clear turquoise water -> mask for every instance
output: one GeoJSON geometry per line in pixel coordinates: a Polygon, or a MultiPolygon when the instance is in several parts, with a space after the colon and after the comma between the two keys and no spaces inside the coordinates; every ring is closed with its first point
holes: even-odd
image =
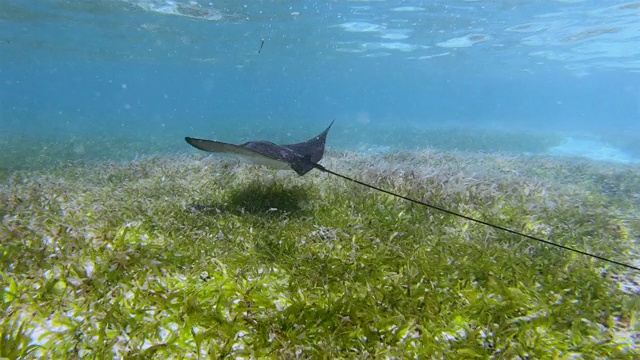
{"type": "MultiPolygon", "coordinates": [[[[432,147],[505,152],[504,138],[513,135],[534,135],[529,146],[512,148],[514,152],[536,152],[627,162],[640,158],[640,49],[640,5],[623,1],[324,1],[198,2],[153,0],[105,1],[29,1],[7,0],[0,2],[0,134],[5,151],[19,142],[36,148],[41,143],[98,138],[112,140],[120,144],[136,143],[135,152],[190,151],[181,139],[187,135],[239,142],[255,138],[298,142],[318,132],[335,117],[336,124],[327,144],[328,148],[361,151],[432,147]],[[462,133],[450,141],[422,134],[443,130],[462,133]],[[467,146],[479,133],[484,140],[483,146],[467,146]]],[[[93,156],[92,152],[79,152],[78,156],[93,156]]],[[[108,145],[95,152],[108,152],[108,145]]]]}
{"type": "MultiPolygon", "coordinates": [[[[199,231],[209,232],[209,222],[196,222],[190,202],[217,196],[201,185],[218,175],[184,140],[185,135],[238,143],[258,139],[294,144],[317,134],[334,118],[326,149],[370,154],[430,148],[468,151],[471,155],[405,152],[398,156],[356,157],[360,164],[350,169],[346,157],[331,155],[340,172],[358,178],[367,177],[363,168],[381,166],[380,174],[390,173],[387,188],[393,189],[394,176],[407,190],[415,168],[424,186],[432,177],[447,196],[433,200],[470,215],[473,208],[510,211],[499,225],[520,230],[517,216],[536,224],[524,232],[556,230],[585,234],[577,247],[639,266],[637,250],[615,253],[638,239],[640,131],[640,2],[581,0],[298,1],[34,0],[0,0],[0,185],[1,238],[8,244],[29,245],[15,259],[45,257],[39,243],[81,244],[83,255],[103,252],[94,242],[96,228],[130,246],[146,246],[147,232],[130,243],[123,230],[143,225],[160,229],[162,267],[174,265],[164,255],[175,244],[211,249],[216,232],[203,243],[191,242],[199,231]],[[160,160],[155,157],[114,166],[110,161],[166,153],[196,153],[186,172],[181,167],[192,158],[179,155],[160,160]],[[40,168],[76,160],[97,160],[109,160],[93,168],[68,165],[43,175],[40,168]],[[547,161],[546,157],[511,156],[515,154],[583,157],[597,162],[547,161]],[[506,205],[504,194],[531,204],[506,205]],[[476,152],[498,152],[505,155],[476,156],[476,152]],[[140,211],[139,205],[153,202],[153,207],[140,211]],[[515,215],[521,207],[531,213],[515,215]]],[[[627,301],[611,308],[611,290],[584,286],[582,278],[563,293],[567,302],[575,289],[577,307],[592,304],[594,327],[609,328],[624,354],[637,350],[636,302],[627,301]]],[[[69,306],[26,296],[12,300],[28,309],[46,309],[26,329],[28,344],[47,343],[61,328],[52,322],[53,315],[70,318],[69,306]]],[[[612,277],[624,292],[638,294],[640,279],[634,274],[619,277],[603,267],[602,275],[612,277]]],[[[101,322],[92,304],[102,304],[102,294],[92,294],[99,302],[82,301],[82,322],[88,328],[101,322]]],[[[55,340],[68,345],[72,339],[93,352],[96,335],[74,331],[55,340]]],[[[32,270],[52,274],[46,267],[77,260],[72,252],[60,258],[51,256],[32,270]]],[[[531,296],[540,298],[540,310],[532,315],[547,317],[545,301],[562,299],[543,296],[539,281],[524,281],[536,285],[531,296]]],[[[465,243],[476,245],[464,227],[437,229],[426,240],[460,230],[465,243]]],[[[505,292],[511,280],[523,286],[516,263],[505,276],[505,292]]],[[[520,312],[501,317],[526,328],[530,320],[520,312]]],[[[89,277],[102,264],[84,259],[77,261],[89,277]]],[[[37,279],[30,268],[23,287],[38,293],[37,279]]],[[[294,218],[292,238],[306,239],[306,229],[294,218]]],[[[558,319],[560,331],[575,312],[570,304],[558,319]]],[[[239,193],[253,203],[255,187],[239,184],[239,193]]],[[[252,218],[243,216],[236,228],[253,233],[252,218]]],[[[537,273],[544,284],[567,280],[537,273]]],[[[17,324],[24,318],[10,307],[10,322],[17,324]]],[[[544,250],[529,250],[532,259],[544,259],[544,250]]],[[[574,340],[591,334],[574,326],[574,340]]],[[[268,194],[260,195],[271,213],[273,200],[268,194]]],[[[611,341],[589,336],[605,350],[611,341]]],[[[477,234],[478,243],[492,249],[485,235],[477,234]]],[[[584,328],[590,321],[581,316],[573,320],[584,328]]],[[[274,180],[258,178],[259,189],[274,180]]],[[[457,325],[459,315],[445,321],[457,325]]],[[[577,241],[555,236],[552,241],[577,241]]],[[[385,227],[397,217],[385,217],[385,227]]],[[[459,276],[440,272],[436,277],[459,276]]],[[[347,201],[342,210],[355,206],[347,201]]]]}

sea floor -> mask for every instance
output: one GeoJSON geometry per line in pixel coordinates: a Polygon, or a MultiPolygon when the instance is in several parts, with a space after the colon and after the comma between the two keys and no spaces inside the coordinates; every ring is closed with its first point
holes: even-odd
{"type": "Polygon", "coordinates": [[[582,138],[567,137],[562,140],[562,143],[551,148],[548,153],[555,156],[566,157],[578,157],[598,161],[624,163],[640,163],[640,157],[634,156],[627,152],[606,142],[582,138]]]}
{"type": "MultiPolygon", "coordinates": [[[[551,247],[403,201],[316,171],[299,178],[294,172],[277,171],[192,153],[143,156],[133,160],[67,161],[52,167],[5,169],[0,194],[1,357],[134,357],[195,358],[200,356],[267,357],[362,357],[631,358],[637,355],[640,338],[639,312],[640,274],[621,267],[551,247]]],[[[372,153],[329,152],[321,163],[328,168],[382,188],[479,219],[627,263],[640,265],[637,240],[640,235],[640,165],[541,155],[525,156],[434,150],[372,153]]]]}

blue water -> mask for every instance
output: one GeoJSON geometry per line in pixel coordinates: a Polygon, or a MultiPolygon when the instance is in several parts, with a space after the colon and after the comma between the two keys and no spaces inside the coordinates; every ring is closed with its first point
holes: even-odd
{"type": "Polygon", "coordinates": [[[328,140],[328,148],[361,149],[364,143],[388,147],[402,146],[402,133],[381,140],[379,133],[410,132],[414,129],[453,128],[475,132],[482,131],[566,136],[567,142],[547,151],[562,156],[586,155],[600,147],[606,148],[612,160],[634,161],[640,157],[640,149],[617,149],[616,140],[640,144],[640,2],[618,1],[462,1],[230,1],[200,2],[155,0],[53,1],[1,0],[0,9],[0,137],[53,139],[104,137],[131,139],[142,142],[166,141],[170,150],[189,150],[182,137],[189,135],[238,142],[257,137],[281,141],[303,140],[318,133],[335,117],[336,124],[328,140]]]}

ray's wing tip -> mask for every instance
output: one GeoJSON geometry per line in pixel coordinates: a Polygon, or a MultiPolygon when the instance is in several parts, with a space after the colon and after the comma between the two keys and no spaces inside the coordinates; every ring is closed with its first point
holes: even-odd
{"type": "Polygon", "coordinates": [[[329,125],[324,129],[322,133],[320,133],[317,137],[319,138],[326,137],[328,133],[335,121],[335,119],[333,119],[329,125]]]}
{"type": "Polygon", "coordinates": [[[193,147],[198,149],[201,150],[196,144],[196,139],[194,138],[189,137],[185,137],[185,141],[190,145],[193,147]]]}
{"type": "Polygon", "coordinates": [[[331,128],[335,121],[335,117],[328,126],[327,129],[327,131],[331,128]]]}
{"type": "Polygon", "coordinates": [[[204,147],[205,144],[203,144],[204,141],[200,139],[189,137],[185,137],[185,141],[190,145],[195,148],[204,151],[212,151],[204,147]]]}

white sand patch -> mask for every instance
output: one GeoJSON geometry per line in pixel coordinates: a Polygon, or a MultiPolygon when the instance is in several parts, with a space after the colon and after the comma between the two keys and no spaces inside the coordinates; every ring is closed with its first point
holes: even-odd
{"type": "Polygon", "coordinates": [[[584,157],[592,160],[613,162],[626,163],[639,163],[640,159],[636,159],[630,156],[619,149],[604,143],[592,140],[580,139],[569,137],[560,145],[555,147],[550,150],[551,155],[567,157],[584,157]]]}

